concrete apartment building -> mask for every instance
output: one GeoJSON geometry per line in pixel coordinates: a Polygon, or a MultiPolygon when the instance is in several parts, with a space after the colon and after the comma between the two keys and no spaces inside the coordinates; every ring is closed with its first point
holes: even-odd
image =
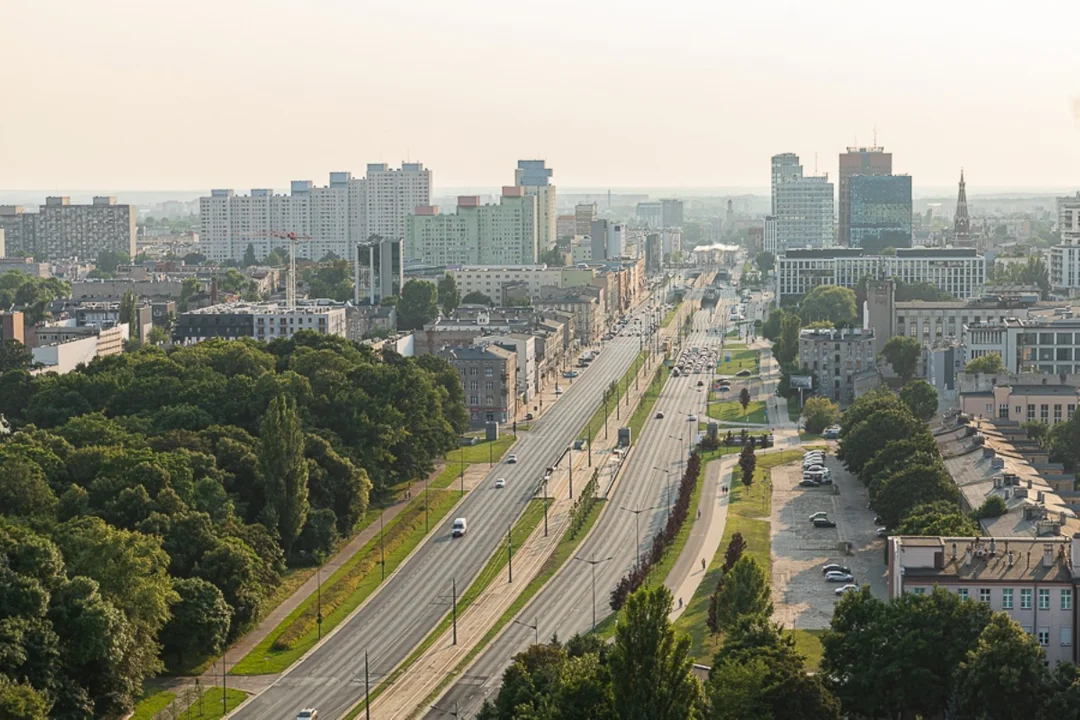
{"type": "Polygon", "coordinates": [[[7,311],[0,309],[0,342],[4,342],[12,340],[25,344],[24,325],[24,314],[20,311],[7,311]]]}
{"type": "Polygon", "coordinates": [[[825,176],[793,177],[777,185],[777,243],[779,248],[827,248],[835,245],[834,188],[825,176]]]}
{"type": "Polygon", "coordinates": [[[491,298],[496,304],[505,305],[504,290],[508,284],[525,283],[529,297],[540,297],[542,287],[549,286],[561,288],[591,283],[597,271],[591,267],[552,267],[545,265],[503,266],[472,266],[448,267],[446,273],[454,277],[462,297],[472,292],[479,292],[491,298]]]}
{"type": "Polygon", "coordinates": [[[399,239],[393,239],[372,235],[368,239],[358,241],[356,245],[356,260],[353,264],[354,278],[354,302],[357,306],[363,303],[377,306],[383,298],[399,295],[404,282],[404,243],[399,239]]]}
{"type": "Polygon", "coordinates": [[[494,345],[483,347],[462,347],[445,349],[438,354],[446,359],[459,374],[465,395],[465,404],[470,416],[470,426],[483,427],[486,422],[508,423],[516,416],[517,408],[516,378],[517,374],[515,353],[494,345]]]}
{"type": "Polygon", "coordinates": [[[818,285],[838,285],[854,289],[863,277],[879,280],[893,278],[908,283],[926,282],[962,300],[982,296],[985,282],[985,259],[970,248],[915,248],[897,249],[895,256],[869,255],[859,248],[799,249],[788,250],[777,256],[776,281],[776,296],[778,304],[787,296],[803,296],[818,285]]]}
{"type": "Polygon", "coordinates": [[[136,252],[136,214],[134,206],[118,204],[114,196],[95,196],[91,204],[72,204],[67,196],[47,197],[36,213],[29,213],[19,206],[0,206],[0,230],[4,230],[6,255],[24,254],[48,260],[76,258],[93,262],[102,251],[124,252],[133,258],[136,252]]]}
{"type": "Polygon", "coordinates": [[[1057,537],[1001,537],[995,538],[894,536],[887,539],[887,569],[889,598],[897,598],[906,593],[927,594],[939,587],[970,601],[987,603],[994,612],[1005,612],[1041,645],[1051,666],[1077,660],[1077,640],[1076,580],[1073,569],[1080,561],[1080,539],[1057,537]]]}
{"type": "Polygon", "coordinates": [[[873,330],[860,330],[804,329],[799,332],[799,357],[803,374],[814,376],[818,393],[835,401],[843,407],[848,405],[856,399],[861,384],[872,386],[877,384],[869,379],[877,377],[874,335],[873,330]]]}
{"type": "Polygon", "coordinates": [[[437,206],[417,207],[415,214],[408,216],[404,252],[407,260],[439,266],[476,265],[535,265],[538,257],[537,196],[526,194],[523,187],[512,186],[503,188],[499,204],[481,204],[479,196],[459,196],[456,214],[441,215],[437,206]]]}
{"type": "Polygon", "coordinates": [[[1057,225],[1061,235],[1061,244],[1051,248],[1049,265],[1050,283],[1055,292],[1072,297],[1080,294],[1080,191],[1073,197],[1057,198],[1057,225]]]}
{"type": "Polygon", "coordinates": [[[575,220],[576,228],[574,234],[580,236],[587,236],[591,233],[592,224],[597,218],[597,205],[594,201],[593,202],[579,203],[575,205],[575,220]]]}
{"type": "Polygon", "coordinates": [[[541,367],[538,337],[526,332],[520,332],[479,338],[474,342],[478,347],[496,346],[515,353],[515,388],[520,403],[527,404],[534,399],[540,382],[541,367]]]}
{"type": "Polygon", "coordinates": [[[344,304],[323,300],[299,303],[292,309],[274,302],[260,303],[233,303],[217,304],[183,313],[178,318],[173,333],[174,341],[181,344],[193,344],[211,338],[237,339],[247,337],[268,341],[277,338],[288,338],[303,330],[343,337],[347,335],[346,309],[344,304]]]}
{"type": "MultiPolygon", "coordinates": [[[[851,181],[853,176],[869,177],[874,176],[887,176],[892,174],[892,154],[885,152],[883,147],[847,147],[846,152],[839,155],[838,194],[839,218],[838,241],[841,246],[865,247],[865,245],[858,245],[851,239],[852,215],[852,204],[851,181]]],[[[910,193],[909,196],[908,226],[910,234],[910,193]]],[[[910,241],[904,246],[910,246],[910,241]]],[[[910,178],[908,184],[910,188],[910,178]]]]}
{"type": "Polygon", "coordinates": [[[514,184],[525,189],[526,194],[536,196],[537,230],[538,249],[542,252],[556,247],[558,237],[557,228],[557,206],[556,187],[550,182],[554,170],[547,168],[545,160],[519,160],[515,171],[514,184]]]}
{"type": "Polygon", "coordinates": [[[604,335],[607,324],[606,297],[603,289],[595,286],[579,286],[559,291],[555,289],[548,295],[534,301],[533,305],[538,311],[557,310],[571,314],[574,319],[574,335],[582,347],[597,344],[604,335]]]}
{"type": "Polygon", "coordinates": [[[771,215],[775,217],[778,213],[777,202],[777,189],[780,183],[789,181],[794,178],[802,178],[803,170],[798,156],[794,153],[783,153],[772,156],[771,161],[771,215]]]}
{"type": "Polygon", "coordinates": [[[270,233],[293,233],[311,239],[296,243],[297,257],[317,260],[331,253],[341,258],[353,259],[356,245],[374,235],[397,241],[404,237],[407,217],[419,206],[430,205],[431,199],[432,175],[421,163],[403,163],[399,170],[382,163],[368,165],[365,178],[354,178],[350,172],[331,172],[328,186],[319,187],[309,180],[292,181],[288,195],[274,193],[272,189],[254,189],[246,196],[236,195],[232,189],[214,189],[209,196],[200,198],[200,249],[212,260],[219,263],[228,260],[242,261],[248,246],[252,246],[256,259],[260,261],[276,248],[287,246],[287,240],[271,237],[270,233]]]}
{"type": "Polygon", "coordinates": [[[1009,373],[1032,371],[1049,374],[1072,374],[1080,368],[1080,318],[1069,318],[1047,319],[1043,316],[1029,314],[1028,318],[1006,317],[1004,321],[965,324],[963,338],[968,360],[992,353],[1000,354],[1009,373]]]}

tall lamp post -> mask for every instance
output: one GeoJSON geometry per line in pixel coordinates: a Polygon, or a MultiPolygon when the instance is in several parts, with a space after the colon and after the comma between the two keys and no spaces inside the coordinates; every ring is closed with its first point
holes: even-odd
{"type": "Polygon", "coordinates": [[[584,562],[590,565],[592,594],[592,630],[595,631],[596,627],[596,597],[595,574],[595,567],[599,564],[612,560],[613,556],[601,559],[586,559],[575,555],[575,560],[584,562]]]}
{"type": "Polygon", "coordinates": [[[653,506],[646,508],[634,509],[623,506],[619,506],[623,510],[632,513],[635,518],[636,555],[636,563],[639,568],[641,564],[641,559],[640,555],[641,541],[639,525],[639,516],[641,513],[650,511],[656,508],[653,506]]]}
{"type": "Polygon", "coordinates": [[[515,620],[510,621],[514,624],[519,625],[525,627],[534,631],[534,644],[539,644],[538,632],[539,622],[537,616],[534,620],[534,624],[529,624],[515,619],[515,620]]]}
{"type": "Polygon", "coordinates": [[[666,477],[665,490],[665,504],[667,508],[667,517],[670,518],[672,504],[671,503],[671,489],[670,470],[661,468],[657,465],[652,469],[665,473],[666,477]]]}

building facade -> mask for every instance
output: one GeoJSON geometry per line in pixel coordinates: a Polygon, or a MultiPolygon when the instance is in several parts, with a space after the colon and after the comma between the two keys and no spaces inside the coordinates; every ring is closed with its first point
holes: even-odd
{"type": "Polygon", "coordinates": [[[545,160],[519,160],[515,172],[515,185],[524,188],[527,194],[537,197],[537,222],[538,246],[540,251],[550,250],[556,246],[558,237],[557,224],[557,206],[556,187],[550,182],[554,171],[547,167],[545,160]]]}
{"type": "Polygon", "coordinates": [[[310,181],[292,181],[289,194],[276,194],[270,189],[252,189],[249,195],[236,195],[232,189],[214,189],[209,196],[200,198],[200,250],[210,259],[219,263],[228,260],[242,261],[250,245],[256,261],[261,261],[276,248],[287,247],[287,240],[274,234],[293,233],[306,239],[296,245],[297,257],[317,260],[329,254],[342,258],[352,258],[354,245],[373,236],[400,240],[404,235],[407,218],[417,207],[431,205],[431,172],[418,163],[404,163],[400,169],[393,169],[384,164],[368,164],[366,178],[354,178],[350,172],[331,172],[328,186],[319,187],[310,181]]]}
{"type": "Polygon", "coordinates": [[[597,204],[593,202],[575,204],[575,216],[576,230],[574,234],[580,236],[588,236],[591,231],[593,221],[597,219],[597,204]]]}
{"type": "Polygon", "coordinates": [[[803,373],[814,377],[818,394],[831,399],[843,406],[847,406],[856,399],[856,389],[860,376],[866,373],[876,372],[876,353],[874,345],[874,334],[872,330],[860,330],[804,329],[799,332],[799,357],[803,373]]]}
{"type": "Polygon", "coordinates": [[[121,252],[133,258],[136,253],[136,214],[134,206],[118,204],[114,196],[95,196],[91,204],[71,204],[69,197],[46,197],[46,204],[39,206],[38,213],[28,213],[20,206],[0,206],[0,229],[4,234],[6,255],[24,254],[49,260],[74,258],[94,261],[102,251],[121,252]]]}
{"type": "Polygon", "coordinates": [[[778,216],[777,191],[779,184],[797,178],[803,178],[803,170],[798,156],[794,153],[782,153],[771,157],[771,215],[778,216]]]}
{"type": "Polygon", "coordinates": [[[1034,372],[1059,375],[1075,373],[1080,366],[1080,319],[1064,318],[1049,320],[1033,317],[1026,319],[1007,317],[1003,322],[995,321],[965,325],[963,338],[968,360],[992,353],[1000,354],[1009,373],[1034,372]]]}
{"type": "Polygon", "coordinates": [[[373,305],[379,304],[382,298],[399,295],[404,282],[404,243],[400,240],[372,236],[365,240],[359,241],[356,245],[356,258],[353,264],[354,276],[354,302],[358,305],[364,302],[373,305]]]}
{"type": "Polygon", "coordinates": [[[1080,291],[1080,191],[1073,197],[1057,198],[1057,226],[1061,236],[1061,244],[1051,248],[1050,265],[1050,284],[1055,291],[1070,296],[1076,296],[1080,291]]]}
{"type": "Polygon", "coordinates": [[[777,219],[774,215],[769,215],[762,221],[763,225],[763,247],[764,251],[776,256],[778,252],[777,227],[777,219]]]}
{"type": "MultiPolygon", "coordinates": [[[[886,153],[882,147],[848,147],[846,152],[839,155],[838,200],[839,212],[838,243],[843,246],[856,246],[851,237],[852,219],[852,197],[850,181],[853,176],[869,176],[890,175],[892,171],[892,153],[886,153]]],[[[910,235],[910,191],[909,193],[908,229],[910,235]]],[[[910,246],[910,242],[906,246],[910,246]]]]}
{"type": "Polygon", "coordinates": [[[544,265],[530,265],[512,267],[482,266],[447,267],[447,274],[453,276],[462,296],[475,292],[479,292],[489,297],[498,304],[505,304],[502,297],[504,288],[509,284],[525,283],[529,297],[539,297],[544,287],[564,288],[591,283],[596,271],[592,268],[570,267],[551,267],[544,265]]]}
{"type": "Polygon", "coordinates": [[[797,248],[829,248],[835,244],[834,200],[833,186],[825,175],[805,177],[793,177],[778,184],[776,190],[777,245],[782,249],[797,248]]]}
{"type": "Polygon", "coordinates": [[[649,201],[637,204],[635,212],[636,219],[648,229],[660,229],[664,227],[663,222],[663,204],[658,201],[649,201]]]}
{"type": "Polygon", "coordinates": [[[230,303],[213,305],[180,314],[173,331],[173,340],[180,344],[191,344],[212,338],[236,339],[250,337],[267,341],[278,338],[288,338],[303,330],[343,337],[347,335],[346,311],[344,304],[321,300],[302,302],[292,309],[277,303],[230,303]]]}
{"type": "Polygon", "coordinates": [[[483,427],[486,422],[510,422],[516,414],[517,406],[516,380],[517,374],[516,353],[494,345],[482,347],[469,347],[449,348],[438,353],[452,365],[460,376],[465,396],[465,404],[470,416],[470,424],[474,427],[483,427]]]}
{"type": "Polygon", "coordinates": [[[1080,397],[1080,390],[1074,385],[1061,385],[1000,384],[987,391],[960,392],[960,410],[972,417],[981,417],[1014,422],[1018,425],[1039,421],[1051,425],[1070,420],[1075,411],[1080,397]]]}
{"type": "Polygon", "coordinates": [[[669,198],[660,200],[662,208],[662,221],[663,227],[672,227],[670,228],[682,227],[684,223],[684,205],[682,200],[669,198]]]}
{"type": "Polygon", "coordinates": [[[538,257],[538,242],[536,196],[526,194],[522,186],[505,187],[499,204],[481,204],[479,196],[459,196],[456,214],[441,215],[437,206],[420,207],[408,219],[404,251],[406,259],[441,266],[470,265],[534,265],[538,257]]]}
{"type": "Polygon", "coordinates": [[[842,244],[854,247],[860,247],[871,253],[880,253],[886,248],[909,248],[912,244],[912,190],[911,177],[906,175],[854,175],[847,180],[847,215],[841,228],[845,235],[842,244]]]}

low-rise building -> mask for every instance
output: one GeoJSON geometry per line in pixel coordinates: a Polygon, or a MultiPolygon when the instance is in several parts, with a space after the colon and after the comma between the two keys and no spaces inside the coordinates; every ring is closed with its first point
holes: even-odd
{"type": "Polygon", "coordinates": [[[303,330],[346,337],[347,329],[345,304],[326,300],[300,301],[294,309],[275,303],[227,303],[214,305],[180,314],[173,335],[175,341],[184,344],[199,342],[206,339],[218,337],[228,339],[251,337],[261,340],[271,340],[277,338],[287,338],[303,330]]]}
{"type": "Polygon", "coordinates": [[[73,371],[81,364],[87,364],[95,358],[123,353],[125,344],[129,337],[129,328],[126,322],[108,327],[94,326],[78,326],[74,319],[34,327],[33,363],[40,366],[34,372],[53,372],[64,374],[73,371]]]}
{"type": "Polygon", "coordinates": [[[508,422],[516,415],[517,407],[516,379],[517,373],[515,353],[494,345],[482,347],[462,347],[446,349],[438,353],[453,366],[460,376],[465,396],[465,404],[470,416],[470,424],[474,427],[483,427],[486,422],[508,422]]]}
{"type": "Polygon", "coordinates": [[[799,332],[799,356],[803,373],[814,376],[817,393],[846,406],[857,398],[857,380],[865,374],[877,374],[874,344],[874,334],[873,330],[848,329],[804,329],[799,332]]]}
{"type": "Polygon", "coordinates": [[[606,303],[603,289],[593,286],[581,286],[561,292],[556,289],[533,302],[537,309],[553,309],[571,313],[575,319],[574,335],[582,346],[597,344],[604,335],[606,324],[606,303]]]}
{"type": "Polygon", "coordinates": [[[1037,421],[1052,425],[1069,420],[1075,412],[1080,396],[1077,386],[1067,385],[1019,384],[997,384],[990,390],[978,390],[960,393],[960,411],[974,417],[1011,421],[1020,424],[1037,421]]]}

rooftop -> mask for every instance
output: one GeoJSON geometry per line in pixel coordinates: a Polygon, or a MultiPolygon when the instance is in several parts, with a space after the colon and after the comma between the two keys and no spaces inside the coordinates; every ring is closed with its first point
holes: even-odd
{"type": "Polygon", "coordinates": [[[954,537],[914,537],[902,536],[895,539],[901,552],[906,548],[940,547],[944,554],[944,566],[940,568],[904,565],[904,577],[933,579],[952,578],[973,581],[1023,581],[1073,583],[1073,575],[1069,563],[1070,540],[1065,538],[1033,538],[1017,537],[988,538],[954,537]]]}

